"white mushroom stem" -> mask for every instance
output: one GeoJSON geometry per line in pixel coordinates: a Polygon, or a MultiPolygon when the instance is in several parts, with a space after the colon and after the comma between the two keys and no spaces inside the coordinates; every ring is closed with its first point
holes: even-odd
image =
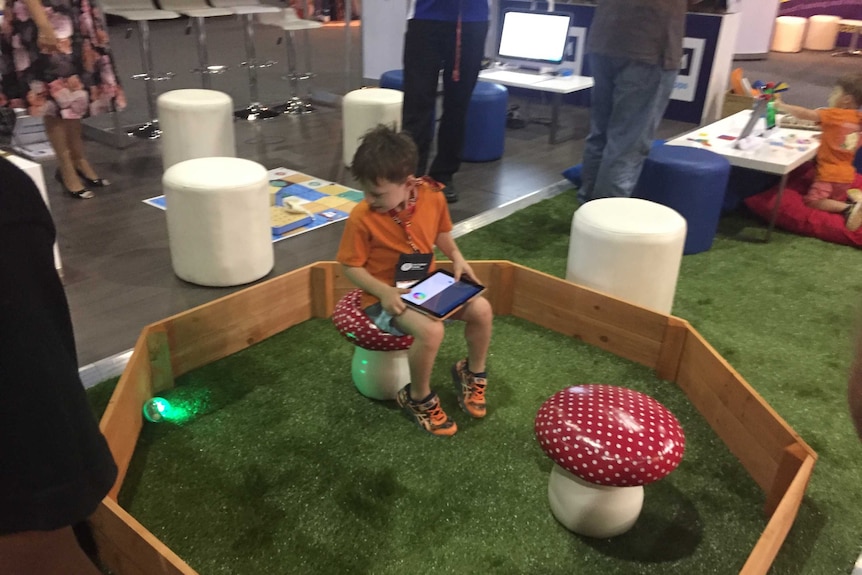
{"type": "Polygon", "coordinates": [[[551,511],[557,520],[570,531],[586,536],[598,538],[612,537],[628,531],[635,523],[642,509],[644,495],[643,486],[621,487],[598,485],[584,481],[555,463],[549,478],[548,494],[551,511]]]}

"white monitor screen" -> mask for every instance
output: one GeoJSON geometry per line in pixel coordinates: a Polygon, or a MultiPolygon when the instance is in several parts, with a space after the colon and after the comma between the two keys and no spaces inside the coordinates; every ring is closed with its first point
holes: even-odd
{"type": "Polygon", "coordinates": [[[558,64],[562,61],[567,41],[571,18],[569,14],[542,12],[507,11],[504,15],[498,55],[502,58],[520,59],[558,64]]]}

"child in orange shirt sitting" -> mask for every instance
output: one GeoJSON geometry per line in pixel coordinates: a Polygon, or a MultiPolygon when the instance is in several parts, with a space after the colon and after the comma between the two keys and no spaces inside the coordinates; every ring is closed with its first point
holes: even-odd
{"type": "Polygon", "coordinates": [[[777,111],[787,113],[801,119],[819,122],[822,131],[820,144],[817,156],[817,169],[814,182],[804,197],[805,204],[820,210],[844,214],[846,229],[854,231],[862,227],[862,192],[851,188],[856,173],[853,163],[856,152],[862,142],[862,112],[858,111],[862,103],[862,74],[849,74],[838,79],[829,97],[828,107],[814,110],[784,103],[780,98],[776,98],[777,111]]]}
{"type": "MultiPolygon", "coordinates": [[[[397,287],[396,281],[420,278],[400,278],[404,270],[421,269],[427,274],[434,270],[434,246],[453,262],[453,273],[456,280],[463,276],[478,282],[472,269],[463,257],[451,235],[452,225],[445,196],[435,180],[414,177],[418,162],[417,146],[409,136],[381,125],[365,134],[353,158],[351,171],[362,187],[365,201],[355,207],[348,218],[336,258],[344,267],[345,275],[364,292],[362,302],[365,311],[379,328],[395,335],[409,334],[415,339],[408,353],[411,382],[397,393],[397,402],[414,422],[431,434],[445,436],[453,435],[458,427],[441,408],[439,398],[430,388],[432,369],[444,335],[444,323],[407,307],[400,295],[411,290],[397,287]]],[[[467,357],[455,363],[451,370],[460,405],[471,416],[480,418],[485,416],[486,360],[491,337],[493,314],[490,303],[478,295],[451,317],[465,322],[467,357]]]]}

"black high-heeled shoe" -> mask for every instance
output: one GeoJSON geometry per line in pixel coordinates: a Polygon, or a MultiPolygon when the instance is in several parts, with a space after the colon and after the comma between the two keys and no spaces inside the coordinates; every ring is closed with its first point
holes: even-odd
{"type": "Polygon", "coordinates": [[[94,187],[101,188],[110,186],[110,181],[104,178],[100,178],[92,179],[88,178],[82,171],[76,168],[76,172],[80,179],[87,185],[94,187]]]}
{"type": "Polygon", "coordinates": [[[60,183],[63,190],[66,193],[77,199],[92,199],[95,195],[92,191],[86,188],[76,191],[71,190],[68,188],[63,180],[61,173],[58,168],[55,173],[55,179],[60,183]]]}

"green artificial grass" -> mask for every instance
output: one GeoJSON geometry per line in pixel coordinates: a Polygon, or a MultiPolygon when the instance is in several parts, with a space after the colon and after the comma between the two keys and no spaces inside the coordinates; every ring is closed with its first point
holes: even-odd
{"type": "MultiPolygon", "coordinates": [[[[431,438],[411,425],[393,406],[365,399],[353,389],[349,371],[352,349],[325,320],[311,320],[237,354],[183,376],[168,397],[193,406],[198,413],[183,425],[146,425],[119,502],[201,573],[670,573],[732,573],[738,571],[765,525],[762,493],[676,387],[656,379],[650,370],[516,318],[497,318],[490,361],[489,416],[483,421],[472,420],[458,409],[445,368],[464,353],[459,325],[449,327],[435,377],[444,406],[461,426],[455,438],[431,438]],[[558,525],[547,508],[547,480],[551,465],[533,437],[532,419],[543,400],[566,385],[592,382],[621,384],[653,396],[674,412],[686,430],[687,446],[682,465],[666,479],[646,487],[644,510],[633,530],[615,539],[597,540],[575,536],[558,525]]],[[[673,313],[691,322],[821,456],[796,522],[771,571],[777,574],[849,573],[862,544],[859,471],[860,446],[847,416],[846,385],[851,339],[862,280],[854,271],[862,257],[857,250],[778,232],[768,245],[741,239],[763,231],[756,222],[734,214],[723,219],[712,250],[684,258],[673,313]]],[[[469,259],[506,259],[564,277],[574,196],[567,192],[457,240],[469,259]]],[[[104,396],[105,384],[90,391],[104,396]]]]}

